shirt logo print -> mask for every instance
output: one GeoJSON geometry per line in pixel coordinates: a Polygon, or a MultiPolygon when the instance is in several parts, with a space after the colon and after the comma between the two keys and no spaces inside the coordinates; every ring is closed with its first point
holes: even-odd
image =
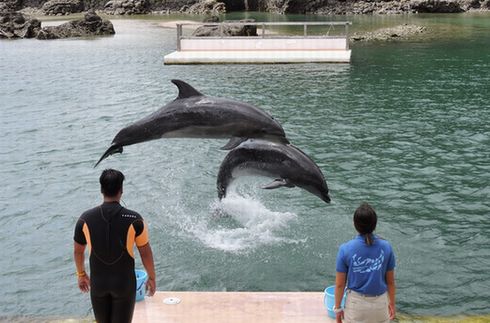
{"type": "Polygon", "coordinates": [[[352,258],[353,262],[353,272],[356,273],[368,273],[380,270],[382,265],[384,261],[384,252],[382,249],[380,255],[376,258],[375,259],[367,258],[364,259],[356,254],[354,254],[352,258]]]}
{"type": "Polygon", "coordinates": [[[134,215],[128,214],[123,214],[120,216],[127,218],[138,218],[134,215]]]}

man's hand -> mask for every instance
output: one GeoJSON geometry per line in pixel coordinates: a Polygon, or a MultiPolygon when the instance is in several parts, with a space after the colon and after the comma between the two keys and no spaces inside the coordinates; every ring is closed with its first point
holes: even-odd
{"type": "Polygon", "coordinates": [[[83,275],[85,276],[78,277],[78,286],[81,291],[85,293],[90,291],[90,279],[88,275],[83,275]]]}
{"type": "Polygon", "coordinates": [[[152,250],[150,244],[151,243],[147,243],[143,246],[138,247],[139,252],[144,266],[148,274],[149,279],[146,284],[146,290],[149,296],[154,296],[156,289],[156,280],[155,282],[156,277],[154,268],[154,264],[152,250]]]}
{"type": "Polygon", "coordinates": [[[155,293],[156,289],[156,285],[155,278],[149,278],[147,282],[146,283],[146,289],[148,296],[153,296],[155,293]]]}
{"type": "Polygon", "coordinates": [[[388,306],[390,320],[394,320],[396,315],[396,310],[395,305],[390,303],[388,306]]]}

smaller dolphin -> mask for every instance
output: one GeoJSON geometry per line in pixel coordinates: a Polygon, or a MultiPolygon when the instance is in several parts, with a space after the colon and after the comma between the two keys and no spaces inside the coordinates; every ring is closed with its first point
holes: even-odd
{"type": "Polygon", "coordinates": [[[264,176],[276,179],[269,184],[261,187],[265,189],[273,189],[281,187],[299,187],[317,196],[325,202],[330,203],[330,198],[326,181],[319,167],[314,163],[312,159],[299,149],[291,144],[281,144],[260,140],[251,139],[242,143],[237,147],[229,152],[223,161],[220,167],[217,180],[218,197],[221,199],[226,196],[228,186],[239,176],[254,175],[264,176]]]}
{"type": "Polygon", "coordinates": [[[222,149],[232,149],[242,142],[249,138],[260,138],[289,144],[282,126],[274,118],[265,112],[249,104],[229,99],[205,96],[188,84],[180,80],[170,80],[178,87],[179,93],[176,99],[155,112],[132,124],[120,130],[113,140],[111,145],[102,156],[94,167],[98,165],[102,160],[115,153],[122,153],[124,146],[162,138],[232,138],[222,149]]]}

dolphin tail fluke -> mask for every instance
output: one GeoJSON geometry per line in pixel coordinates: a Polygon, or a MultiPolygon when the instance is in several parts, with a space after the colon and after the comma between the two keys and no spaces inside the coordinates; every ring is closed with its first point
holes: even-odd
{"type": "Polygon", "coordinates": [[[243,142],[247,140],[249,138],[237,137],[232,137],[227,144],[220,148],[220,149],[225,150],[230,150],[235,148],[243,142]]]}
{"type": "Polygon", "coordinates": [[[94,168],[103,160],[109,156],[116,153],[122,153],[123,151],[123,147],[119,145],[114,144],[110,146],[106,151],[95,165],[94,168]]]}

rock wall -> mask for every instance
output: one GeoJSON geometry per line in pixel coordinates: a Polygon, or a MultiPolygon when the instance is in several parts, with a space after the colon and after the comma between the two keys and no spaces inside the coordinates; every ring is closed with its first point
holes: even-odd
{"type": "MultiPolygon", "coordinates": [[[[264,11],[284,14],[288,13],[299,14],[309,13],[316,14],[384,14],[409,12],[414,13],[445,13],[462,12],[470,10],[490,10],[490,0],[212,0],[217,3],[222,3],[219,12],[242,11],[246,10],[253,11],[264,11]]],[[[139,0],[143,5],[135,5],[131,7],[145,7],[144,11],[169,12],[188,12],[199,13],[189,8],[210,7],[205,4],[208,0],[139,0]]],[[[0,8],[7,6],[16,10],[28,7],[41,8],[48,0],[0,0],[0,8]]],[[[83,0],[84,10],[93,9],[103,10],[109,0],[83,0]]],[[[119,4],[127,3],[136,1],[113,0],[114,7],[119,9],[119,4]]]]}
{"type": "Polygon", "coordinates": [[[145,14],[150,12],[149,1],[147,0],[110,0],[105,4],[104,9],[104,13],[111,15],[126,15],[141,14],[145,14]]]}
{"type": "Polygon", "coordinates": [[[179,10],[191,14],[204,15],[211,16],[218,16],[218,15],[226,12],[226,5],[222,2],[215,0],[202,0],[190,6],[184,6],[179,10]]]}
{"type": "Polygon", "coordinates": [[[329,14],[366,14],[377,13],[377,14],[410,12],[417,13],[450,13],[461,12],[471,10],[487,10],[490,6],[490,0],[237,0],[220,0],[225,3],[228,11],[239,10],[244,10],[248,6],[249,10],[259,10],[280,13],[293,13],[302,14],[306,13],[329,14]]]}
{"type": "Polygon", "coordinates": [[[489,0],[401,0],[397,1],[385,0],[312,0],[308,1],[300,0],[262,0],[266,3],[264,5],[270,11],[289,13],[297,13],[301,14],[305,13],[328,14],[379,14],[402,13],[408,12],[413,13],[454,13],[481,9],[488,10],[487,4],[489,0]]]}
{"type": "Polygon", "coordinates": [[[42,9],[45,15],[63,15],[82,12],[84,8],[83,2],[79,0],[49,0],[43,4],[42,9]]]}

